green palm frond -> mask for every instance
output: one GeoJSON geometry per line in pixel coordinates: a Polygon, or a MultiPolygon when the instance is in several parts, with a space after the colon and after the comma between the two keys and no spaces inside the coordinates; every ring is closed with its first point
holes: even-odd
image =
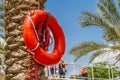
{"type": "MultiPolygon", "coordinates": [[[[108,48],[112,51],[117,50],[115,49],[120,50],[120,45],[115,45],[117,44],[115,43],[118,43],[120,44],[120,15],[114,2],[112,1],[114,0],[99,0],[98,5],[97,3],[98,13],[93,13],[86,11],[81,12],[82,14],[82,16],[80,16],[80,21],[81,27],[85,28],[86,27],[94,27],[96,26],[103,29],[104,31],[103,38],[107,41],[114,43],[116,44],[112,45],[114,46],[109,46],[107,45],[94,42],[84,42],[78,45],[71,49],[70,53],[76,56],[75,61],[76,61],[83,56],[84,56],[90,53],[93,53],[93,57],[92,55],[90,61],[91,62],[98,56],[110,50],[105,50],[103,49],[108,48]]],[[[120,54],[118,57],[118,60],[120,60],[120,54]]],[[[120,7],[120,0],[118,0],[119,5],[120,7]]]]}
{"type": "Polygon", "coordinates": [[[118,39],[119,38],[119,34],[117,32],[115,28],[110,26],[109,23],[108,23],[104,20],[98,15],[94,14],[91,13],[86,11],[87,12],[82,12],[83,16],[81,17],[80,18],[80,23],[82,26],[83,27],[88,27],[92,25],[92,27],[95,26],[97,26],[103,29],[105,33],[104,35],[103,35],[105,40],[110,41],[114,39],[118,39]]]}
{"type": "MultiPolygon", "coordinates": [[[[116,50],[120,50],[120,44],[112,46],[108,46],[108,47],[95,51],[96,52],[92,52],[94,53],[90,58],[89,63],[90,63],[97,57],[101,55],[106,53],[107,52],[115,51],[116,50]]],[[[120,56],[119,54],[116,58],[117,61],[116,62],[119,60],[120,60],[120,56]]]]}
{"type": "MultiPolygon", "coordinates": [[[[90,58],[89,63],[90,63],[97,57],[106,53],[107,52],[115,51],[116,50],[120,50],[120,45],[115,45],[113,46],[109,46],[105,49],[106,48],[99,50],[95,51],[94,53],[90,58]]],[[[113,64],[115,64],[120,61],[120,56],[119,54],[116,58],[116,62],[113,64]]]]}
{"type": "Polygon", "coordinates": [[[118,19],[119,21],[118,17],[114,16],[109,13],[110,12],[106,10],[103,5],[99,4],[98,5],[98,10],[99,12],[98,13],[106,22],[107,20],[107,24],[108,23],[112,26],[118,26],[118,21],[119,23],[118,19]]]}
{"type": "Polygon", "coordinates": [[[97,5],[99,13],[98,11],[98,13],[101,17],[102,15],[102,19],[103,17],[106,21],[107,19],[107,22],[115,27],[118,27],[120,24],[120,17],[119,12],[118,12],[116,7],[113,1],[114,0],[100,0],[100,1],[97,5]]]}
{"type": "Polygon", "coordinates": [[[116,50],[120,50],[120,44],[116,44],[116,45],[110,47],[112,51],[116,50]]]}
{"type": "Polygon", "coordinates": [[[82,16],[80,16],[80,23],[82,27],[93,26],[99,26],[99,27],[107,29],[107,28],[111,26],[105,21],[97,14],[94,14],[90,12],[86,11],[83,12],[80,12],[84,15],[82,16]]]}
{"type": "Polygon", "coordinates": [[[101,49],[108,47],[107,45],[95,42],[91,41],[89,42],[84,42],[74,47],[70,50],[70,54],[75,55],[76,56],[75,61],[76,61],[80,58],[86,55],[91,52],[101,49]]]}
{"type": "Polygon", "coordinates": [[[107,41],[119,41],[120,40],[120,36],[116,30],[115,28],[111,27],[109,27],[109,29],[108,27],[106,31],[104,31],[103,38],[107,41]]]}
{"type": "Polygon", "coordinates": [[[96,26],[102,28],[104,31],[103,38],[107,41],[119,41],[120,37],[120,33],[118,33],[118,31],[120,24],[120,17],[119,12],[118,12],[116,7],[113,1],[114,0],[100,0],[98,4],[97,3],[98,11],[100,11],[96,14],[94,14],[92,13],[87,11],[81,12],[83,15],[84,16],[80,16],[80,21],[81,27],[90,27],[88,26],[92,27],[96,26]]]}
{"type": "Polygon", "coordinates": [[[106,65],[109,66],[111,65],[107,62],[100,62],[92,64],[97,67],[98,65],[98,67],[103,66],[101,67],[106,67],[106,65]]]}
{"type": "Polygon", "coordinates": [[[100,3],[108,10],[110,14],[115,15],[113,16],[119,15],[119,13],[114,2],[112,1],[114,0],[100,0],[100,2],[98,3],[100,3]]]}
{"type": "Polygon", "coordinates": [[[111,27],[111,29],[105,31],[105,32],[104,36],[105,40],[110,41],[119,40],[120,37],[118,33],[117,32],[118,28],[120,24],[120,17],[119,12],[118,12],[114,2],[112,1],[114,0],[100,0],[99,4],[98,2],[98,7],[99,13],[98,13],[103,19],[109,23],[109,25],[112,25],[114,27],[111,27]]]}
{"type": "Polygon", "coordinates": [[[90,58],[89,63],[90,63],[97,57],[105,53],[107,51],[105,50],[97,50],[90,58]]]}

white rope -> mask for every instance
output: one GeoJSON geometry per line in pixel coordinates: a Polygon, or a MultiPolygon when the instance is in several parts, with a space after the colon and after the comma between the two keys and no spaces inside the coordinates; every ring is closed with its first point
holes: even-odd
{"type": "Polygon", "coordinates": [[[32,51],[36,50],[39,46],[39,43],[37,43],[36,47],[30,50],[32,51]]]}
{"type": "MultiPolygon", "coordinates": [[[[35,28],[35,26],[30,16],[27,16],[31,22],[33,26],[34,32],[35,30],[35,35],[36,35],[38,42],[39,40],[39,38],[37,32],[35,28]]],[[[32,52],[38,48],[39,46],[39,41],[36,46],[32,49],[29,51],[32,52]]],[[[31,53],[34,54],[36,53],[31,53]]]]}
{"type": "Polygon", "coordinates": [[[37,32],[35,28],[35,26],[30,16],[27,15],[27,16],[31,22],[33,26],[35,33],[36,36],[38,41],[39,41],[39,38],[37,32]]]}

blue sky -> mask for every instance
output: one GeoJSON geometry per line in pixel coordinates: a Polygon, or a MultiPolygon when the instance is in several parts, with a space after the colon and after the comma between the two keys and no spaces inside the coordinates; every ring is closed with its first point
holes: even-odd
{"type": "MultiPolygon", "coordinates": [[[[65,53],[63,57],[63,59],[65,62],[69,62],[69,63],[74,61],[74,56],[69,55],[69,53],[70,49],[76,45],[77,45],[85,41],[92,41],[103,42],[104,44],[104,40],[102,38],[102,33],[103,35],[102,29],[94,27],[85,28],[81,28],[79,22],[79,16],[81,16],[81,11],[88,11],[93,12],[93,13],[97,11],[97,9],[96,5],[98,0],[47,0],[46,7],[45,5],[45,10],[49,12],[53,15],[55,16],[62,28],[64,32],[66,40],[66,49],[65,53]]],[[[80,65],[75,67],[76,70],[74,72],[74,66],[68,66],[67,69],[69,72],[68,71],[67,76],[69,76],[74,73],[79,74],[81,64],[82,65],[88,65],[89,57],[92,55],[90,54],[88,55],[83,57],[79,59],[76,63],[80,65]]]]}
{"type": "MultiPolygon", "coordinates": [[[[76,45],[77,45],[82,42],[87,41],[92,41],[103,42],[102,35],[102,30],[99,28],[93,27],[95,28],[81,28],[79,22],[79,16],[81,15],[81,11],[85,11],[96,12],[97,10],[96,5],[98,0],[47,0],[47,2],[45,6],[45,10],[49,12],[56,17],[64,32],[66,39],[66,48],[65,55],[63,57],[64,60],[68,62],[72,62],[74,59],[74,57],[70,55],[69,54],[70,49],[76,45]]],[[[88,59],[90,55],[86,56],[78,60],[77,62],[82,65],[82,64],[86,64],[88,61],[88,59]]]]}

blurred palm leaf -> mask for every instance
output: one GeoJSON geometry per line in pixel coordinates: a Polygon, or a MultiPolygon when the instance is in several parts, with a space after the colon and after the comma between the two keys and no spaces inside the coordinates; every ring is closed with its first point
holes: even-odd
{"type": "Polygon", "coordinates": [[[90,63],[97,57],[105,53],[107,51],[103,50],[99,50],[95,52],[90,58],[89,63],[90,63]]]}
{"type": "Polygon", "coordinates": [[[106,41],[111,41],[118,40],[119,42],[120,34],[119,35],[118,31],[120,27],[119,28],[120,22],[120,16],[118,11],[113,1],[114,0],[100,0],[97,5],[98,11],[98,13],[93,14],[93,13],[86,11],[82,12],[82,16],[80,16],[80,23],[82,26],[80,27],[91,27],[96,26],[101,28],[105,31],[104,32],[103,36],[106,41]]]}
{"type": "Polygon", "coordinates": [[[74,47],[70,50],[70,54],[71,54],[76,56],[75,61],[76,61],[80,58],[90,53],[91,52],[97,52],[101,49],[109,47],[108,46],[104,44],[91,41],[89,42],[84,42],[74,47]]]}
{"type": "MultiPolygon", "coordinates": [[[[113,0],[99,0],[98,4],[97,2],[97,6],[98,12],[97,13],[93,13],[86,11],[80,12],[83,14],[80,17],[80,23],[81,27],[85,28],[88,27],[97,27],[103,29],[104,33],[103,32],[103,37],[105,40],[106,41],[112,42],[113,46],[109,46],[103,43],[104,44],[93,42],[95,41],[89,42],[83,42],[80,44],[74,47],[70,50],[70,54],[75,55],[75,61],[76,61],[83,56],[84,56],[91,53],[94,54],[91,57],[89,62],[92,62],[96,57],[102,55],[100,54],[104,54],[107,50],[104,49],[108,48],[112,51],[113,49],[113,51],[117,49],[119,50],[120,48],[118,44],[120,44],[120,14],[117,8],[116,7],[115,2],[114,4],[113,0]]],[[[120,60],[120,55],[116,57],[119,57],[115,59],[120,60]]],[[[119,6],[120,4],[120,0],[118,0],[119,6]]]]}

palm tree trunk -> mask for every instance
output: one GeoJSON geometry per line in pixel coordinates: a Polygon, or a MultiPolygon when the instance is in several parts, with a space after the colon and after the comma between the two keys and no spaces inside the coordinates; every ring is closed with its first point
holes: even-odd
{"type": "MultiPolygon", "coordinates": [[[[29,12],[31,10],[38,9],[38,1],[34,0],[4,0],[5,13],[4,17],[5,25],[5,35],[7,44],[5,54],[6,59],[5,62],[6,66],[5,70],[6,74],[6,80],[22,80],[25,75],[26,72],[28,68],[27,61],[28,61],[27,54],[27,50],[24,43],[22,33],[22,25],[24,20],[26,16],[29,12]]],[[[40,75],[39,76],[39,80],[45,80],[44,70],[44,66],[40,66],[40,72],[39,70],[40,75]]],[[[44,9],[44,3],[47,1],[45,0],[39,0],[40,8],[40,9],[44,9]]]]}

